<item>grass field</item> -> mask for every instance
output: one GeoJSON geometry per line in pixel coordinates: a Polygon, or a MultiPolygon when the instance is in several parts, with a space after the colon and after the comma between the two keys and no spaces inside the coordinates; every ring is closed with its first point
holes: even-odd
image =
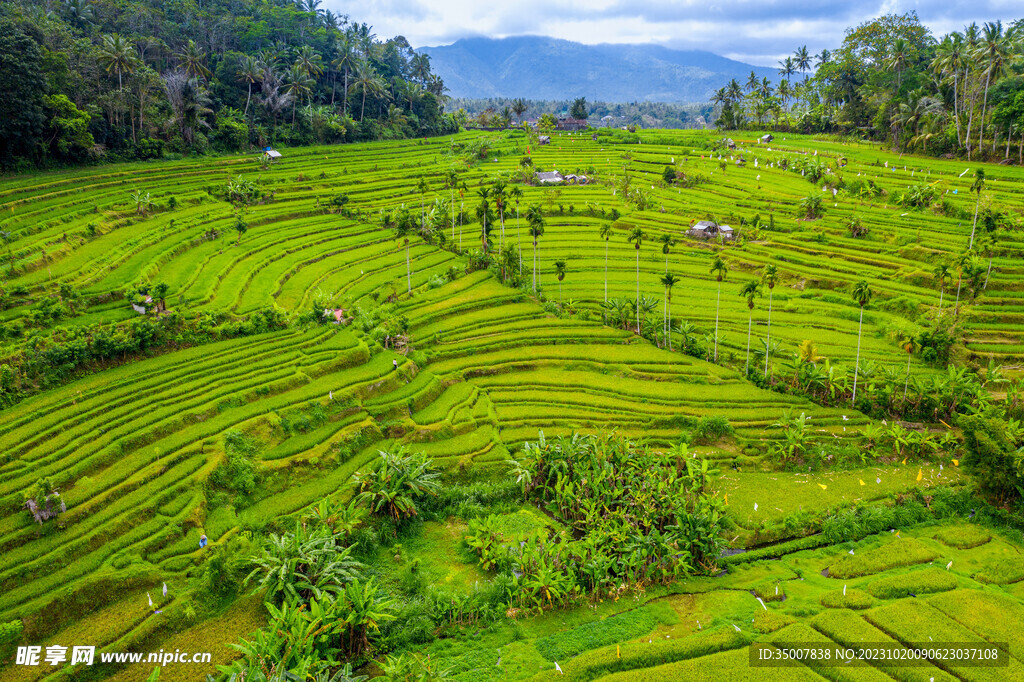
{"type": "MultiPolygon", "coordinates": [[[[205,559],[199,536],[222,548],[274,526],[345,485],[381,449],[400,442],[422,450],[452,474],[500,475],[507,458],[536,436],[612,430],[662,446],[674,444],[703,417],[725,417],[734,436],[692,446],[721,467],[713,486],[725,499],[733,549],[807,535],[807,524],[858,505],[890,505],[905,496],[966,483],[946,453],[803,472],[777,471],[762,455],[782,415],[806,413],[816,443],[851,442],[857,450],[870,419],[851,408],[758,388],[743,377],[749,310],[737,290],[771,262],[782,275],[772,294],[771,337],[781,344],[772,371],[784,374],[799,343],[813,341],[821,358],[852,368],[860,310],[847,291],[862,278],[876,291],[864,314],[861,358],[903,376],[908,358],[892,336],[941,300],[931,268],[967,248],[975,204],[963,162],[896,156],[867,143],[841,143],[791,135],[760,147],[753,132],[720,160],[710,132],[643,131],[629,144],[611,136],[559,135],[538,148],[520,131],[284,151],[284,160],[262,170],[252,157],[217,157],[91,168],[5,178],[0,188],[0,227],[12,234],[9,260],[17,272],[3,282],[0,352],[31,357],[37,336],[103,324],[125,330],[136,316],[121,293],[141,280],[168,284],[167,308],[178,313],[241,316],[275,305],[291,323],[284,330],[163,352],[76,377],[61,386],[29,395],[0,413],[0,620],[23,620],[26,642],[42,644],[88,635],[106,650],[205,645],[222,664],[232,655],[224,646],[262,622],[251,599],[222,605],[193,623],[163,621],[142,606],[163,582],[171,588],[166,604],[189,608],[205,559]],[[464,224],[442,224],[449,242],[475,248],[481,231],[472,210],[477,185],[516,171],[528,148],[535,167],[588,174],[592,183],[557,188],[524,186],[518,209],[539,204],[547,224],[536,253],[543,300],[485,270],[466,272],[467,255],[412,237],[408,248],[380,223],[381,212],[460,196],[443,187],[445,171],[456,170],[468,186],[464,224]],[[654,297],[661,313],[665,269],[682,278],[672,293],[671,317],[712,333],[719,309],[719,364],[666,349],[600,321],[605,291],[613,298],[654,297]],[[387,299],[408,327],[409,353],[385,349],[365,328],[302,324],[299,319],[324,298],[349,311],[374,309],[387,299]],[[242,503],[216,492],[234,431],[258,441],[259,486],[242,503]],[[843,177],[872,179],[889,193],[868,198],[828,191],[778,162],[844,157],[843,177]],[[39,527],[21,507],[23,492],[44,476],[60,489],[69,509],[58,521],[39,527]],[[267,198],[245,210],[246,233],[235,232],[237,210],[222,197],[225,185],[240,175],[257,183],[267,198]],[[742,244],[708,244],[683,235],[693,220],[711,217],[745,230],[742,244]],[[943,213],[898,206],[895,195],[922,182],[937,187],[948,207],[943,213]],[[39,311],[64,286],[77,293],[77,310],[49,318],[39,311]],[[809,194],[828,194],[822,220],[798,220],[798,203],[809,194]],[[666,164],[707,181],[688,188],[667,187],[661,180],[666,164]],[[716,253],[730,262],[722,291],[709,268],[716,253]],[[643,210],[622,196],[621,180],[647,194],[643,210]],[[467,156],[463,146],[485,139],[491,148],[486,160],[467,156]],[[845,222],[854,215],[870,228],[868,237],[850,238],[845,222]],[[648,233],[638,253],[625,237],[637,225],[648,233]],[[144,215],[128,198],[137,189],[153,199],[144,215]],[[565,260],[568,273],[559,287],[552,264],[565,260]],[[343,214],[329,208],[340,192],[349,197],[343,214]],[[560,298],[578,314],[553,314],[560,298]],[[658,240],[664,234],[677,240],[665,255],[658,240]],[[614,232],[606,243],[598,229],[611,222],[614,232]]],[[[915,641],[925,624],[949,639],[1013,642],[1010,675],[1024,675],[1019,638],[1006,629],[1022,617],[1018,544],[976,525],[931,522],[902,533],[902,546],[886,532],[843,546],[807,546],[775,560],[735,564],[728,575],[502,625],[477,642],[465,633],[427,646],[460,679],[479,679],[483,669],[509,679],[550,678],[556,661],[576,679],[716,678],[746,674],[746,645],[751,641],[915,641]],[[767,600],[767,610],[748,591],[784,585],[785,600],[767,600]],[[985,610],[1004,609],[1009,620],[981,618],[985,610]]],[[[1006,231],[992,248],[988,284],[968,309],[969,331],[960,362],[1019,365],[1024,355],[1024,250],[1020,231],[1006,231]]],[[[430,522],[402,551],[433,581],[455,592],[469,592],[491,579],[460,547],[465,522],[430,522]]],[[[939,666],[931,671],[870,665],[844,672],[822,667],[790,669],[794,679],[995,679],[988,670],[939,666]]],[[[1018,217],[1024,209],[1024,169],[992,165],[983,199],[1018,217]]],[[[526,283],[535,253],[524,220],[514,210],[490,238],[521,247],[526,283]]],[[[768,333],[766,297],[752,312],[754,346],[768,333]]],[[[911,381],[927,381],[943,370],[912,355],[911,381]]],[[[8,666],[3,679],[52,679],[8,666]]],[[[956,301],[956,278],[941,293],[945,309],[956,301]]],[[[402,565],[383,558],[384,573],[397,582],[402,565]]],[[[118,679],[146,679],[141,668],[120,670],[118,679]]]]}

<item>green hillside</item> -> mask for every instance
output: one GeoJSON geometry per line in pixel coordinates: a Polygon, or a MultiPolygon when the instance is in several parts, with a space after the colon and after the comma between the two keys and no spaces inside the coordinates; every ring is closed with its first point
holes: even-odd
{"type": "MultiPolygon", "coordinates": [[[[1023,661],[1014,625],[1023,611],[1012,453],[1021,446],[1020,362],[1024,354],[1024,274],[1021,233],[1024,170],[893,154],[867,143],[786,135],[766,144],[743,132],[731,150],[709,131],[555,134],[548,145],[522,131],[333,146],[286,148],[273,164],[242,156],[215,156],[13,176],[0,186],[0,227],[7,236],[0,293],[0,626],[3,679],[148,679],[153,666],[35,667],[14,664],[16,646],[88,643],[103,651],[210,651],[206,667],[168,665],[158,679],[184,680],[287,656],[352,662],[360,673],[404,679],[425,668],[455,679],[525,679],[564,674],[575,679],[764,677],[747,663],[749,642],[1008,642],[1010,668],[803,665],[782,671],[805,679],[1017,679],[1023,661]],[[588,508],[590,479],[533,486],[522,474],[534,447],[568,448],[572,434],[604,434],[680,475],[680,497],[650,499],[680,515],[672,527],[625,527],[616,504],[588,508]],[[362,563],[295,595],[259,581],[274,538],[328,544],[331,556],[362,563]],[[373,590],[381,619],[273,645],[249,656],[227,647],[272,622],[281,630],[321,608],[340,624],[355,611],[352,589],[373,590]],[[707,524],[715,553],[682,558],[683,521],[707,524]],[[622,582],[589,588],[573,562],[585,551],[622,582]],[[375,477],[391,467],[411,485],[406,499],[375,496],[375,477]],[[699,219],[734,226],[735,240],[699,239],[685,233],[699,219]],[[67,511],[38,524],[23,504],[61,499],[67,511]],[[534,170],[586,175],[586,184],[536,185],[534,170]],[[850,292],[871,291],[863,307],[850,292]]],[[[318,679],[316,667],[286,663],[302,679],[318,679]]]]}

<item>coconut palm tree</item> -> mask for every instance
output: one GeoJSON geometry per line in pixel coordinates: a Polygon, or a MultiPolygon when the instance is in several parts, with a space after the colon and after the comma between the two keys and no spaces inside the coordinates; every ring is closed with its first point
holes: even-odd
{"type": "Polygon", "coordinates": [[[950,265],[946,262],[942,262],[935,266],[933,270],[933,274],[939,287],[940,292],[939,311],[941,313],[943,298],[945,281],[950,276],[950,265]]]}
{"type": "Polygon", "coordinates": [[[668,257],[670,252],[670,248],[675,245],[676,241],[670,234],[663,234],[659,236],[658,240],[662,245],[662,252],[665,256],[665,272],[668,273],[668,257]]]}
{"type": "Polygon", "coordinates": [[[977,194],[976,208],[972,225],[972,231],[969,246],[969,250],[973,248],[973,244],[977,222],[978,213],[980,205],[980,198],[981,194],[985,188],[985,170],[980,168],[975,172],[975,178],[969,190],[977,194]]]}
{"type": "Polygon", "coordinates": [[[912,355],[915,350],[919,350],[920,346],[916,338],[909,332],[905,330],[898,331],[898,345],[906,351],[908,359],[906,371],[906,375],[903,400],[906,400],[908,392],[910,373],[910,364],[912,355]]]}
{"type": "Polygon", "coordinates": [[[506,191],[506,183],[498,178],[494,183],[491,189],[491,194],[500,222],[499,247],[499,252],[504,246],[504,237],[505,225],[504,221],[505,213],[505,204],[507,196],[506,191]]]}
{"type": "Polygon", "coordinates": [[[607,223],[602,225],[599,231],[600,237],[604,239],[606,243],[606,249],[604,281],[604,301],[606,305],[608,301],[608,255],[609,241],[614,231],[612,223],[607,223]]]}
{"type": "Polygon", "coordinates": [[[794,55],[794,63],[797,69],[801,72],[805,72],[810,70],[811,58],[806,45],[797,49],[794,55]]]}
{"type": "MultiPolygon", "coordinates": [[[[762,281],[767,287],[769,291],[769,304],[766,348],[770,348],[770,341],[771,319],[773,292],[774,286],[779,282],[779,274],[778,267],[773,264],[768,264],[764,269],[762,276],[762,281]]],[[[767,379],[768,367],[768,359],[769,353],[765,352],[765,364],[764,375],[767,379]]]]}
{"type": "Polygon", "coordinates": [[[518,98],[513,100],[511,108],[512,112],[516,115],[519,123],[522,124],[522,117],[529,107],[524,98],[518,98]]]}
{"type": "Polygon", "coordinates": [[[353,82],[353,87],[357,88],[361,91],[362,97],[360,115],[360,123],[364,120],[366,98],[368,94],[377,97],[381,95],[385,92],[385,86],[383,81],[373,68],[361,61],[355,72],[355,78],[353,82]]]}
{"type": "Polygon", "coordinates": [[[745,370],[745,375],[749,375],[750,346],[752,325],[752,313],[754,306],[754,298],[761,295],[760,283],[756,280],[750,280],[743,286],[739,292],[741,296],[745,297],[748,307],[748,337],[745,370]]]}
{"type": "Polygon", "coordinates": [[[482,249],[485,254],[488,249],[488,242],[487,237],[488,233],[487,222],[488,213],[490,212],[489,205],[489,200],[491,196],[491,189],[485,186],[482,186],[477,189],[477,194],[480,198],[481,202],[477,210],[477,215],[481,217],[482,227],[482,249]]]}
{"type": "Polygon", "coordinates": [[[241,80],[247,83],[248,89],[247,101],[243,115],[246,117],[250,103],[252,92],[252,85],[259,81],[261,76],[262,70],[256,58],[250,55],[245,55],[240,59],[239,68],[236,75],[241,80]]]}
{"type": "Polygon", "coordinates": [[[190,39],[180,52],[175,55],[178,59],[182,70],[190,77],[199,80],[208,79],[211,74],[210,70],[205,66],[206,54],[200,47],[195,44],[194,40],[190,39]]]}
{"type": "Polygon", "coordinates": [[[519,216],[519,203],[523,195],[521,188],[517,185],[513,185],[507,192],[509,199],[514,200],[516,208],[516,221],[517,243],[517,249],[519,257],[519,276],[522,277],[522,263],[521,242],[519,216]]]}
{"type": "Polygon", "coordinates": [[[636,283],[637,287],[636,310],[637,334],[642,334],[640,320],[640,305],[639,282],[639,259],[642,242],[648,235],[639,227],[634,227],[627,238],[628,242],[633,243],[636,251],[636,283]]]}
{"type": "MultiPolygon", "coordinates": [[[[349,76],[352,71],[356,70],[359,61],[352,38],[349,34],[344,34],[336,41],[335,46],[337,57],[332,61],[332,66],[343,74],[343,105],[342,112],[347,114],[347,102],[349,86],[349,76]]],[[[336,84],[335,80],[335,88],[332,88],[332,106],[334,103],[336,84]]]]}
{"type": "Polygon", "coordinates": [[[297,65],[293,65],[285,72],[285,90],[292,98],[293,111],[292,124],[295,123],[296,106],[299,99],[304,96],[308,98],[311,94],[315,81],[303,68],[297,65]]]}
{"type": "Polygon", "coordinates": [[[562,260],[559,260],[554,262],[555,271],[559,284],[559,308],[561,308],[562,302],[562,298],[561,283],[564,279],[567,272],[566,262],[562,260]]]}
{"type": "Polygon", "coordinates": [[[714,339],[714,361],[717,362],[717,353],[719,322],[721,283],[726,278],[728,271],[728,263],[716,253],[710,269],[710,274],[715,274],[718,284],[718,291],[716,309],[716,317],[714,339]]]}
{"type": "Polygon", "coordinates": [[[779,60],[779,65],[778,74],[785,79],[789,79],[796,71],[795,65],[792,56],[788,56],[783,60],[779,60]]]}
{"type": "Polygon", "coordinates": [[[409,236],[414,230],[414,226],[411,217],[404,207],[398,211],[395,222],[396,238],[403,239],[406,251],[407,269],[407,291],[411,294],[411,269],[409,249],[410,240],[409,236]]]}
{"type": "Polygon", "coordinates": [[[854,285],[852,291],[852,296],[860,307],[860,317],[858,333],[857,352],[856,351],[854,380],[852,394],[851,405],[855,405],[856,394],[859,364],[859,358],[864,308],[870,300],[873,294],[869,285],[865,280],[861,280],[854,285]]]}
{"type": "Polygon", "coordinates": [[[123,89],[122,75],[126,72],[131,74],[138,62],[132,43],[116,33],[103,36],[99,60],[108,74],[112,71],[118,74],[119,90],[123,89]]]}
{"type": "Polygon", "coordinates": [[[533,291],[536,292],[538,284],[537,279],[537,260],[538,240],[544,233],[544,221],[540,207],[535,205],[527,209],[526,217],[529,227],[529,232],[533,240],[533,291]]]}
{"type": "Polygon", "coordinates": [[[671,319],[671,292],[674,285],[678,284],[681,280],[672,273],[667,273],[659,279],[665,288],[666,297],[664,318],[665,318],[663,331],[668,341],[669,349],[672,350],[672,345],[671,332],[672,328],[671,319]]]}
{"type": "Polygon", "coordinates": [[[1009,65],[1013,58],[1013,51],[1010,38],[1004,33],[1001,21],[986,22],[983,28],[980,48],[977,55],[982,61],[986,77],[982,111],[979,127],[979,140],[978,151],[982,150],[985,114],[987,106],[987,97],[990,85],[993,81],[1001,78],[1006,72],[1009,65]]]}

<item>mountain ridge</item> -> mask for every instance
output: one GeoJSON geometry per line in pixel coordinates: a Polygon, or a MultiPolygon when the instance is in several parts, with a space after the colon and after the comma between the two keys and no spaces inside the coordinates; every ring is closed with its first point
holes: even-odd
{"type": "Polygon", "coordinates": [[[464,98],[521,97],[532,99],[563,100],[582,96],[594,101],[624,102],[643,101],[670,102],[705,102],[732,77],[745,83],[750,71],[775,83],[778,79],[775,69],[750,65],[701,50],[678,50],[658,45],[630,44],[604,44],[588,45],[544,36],[516,36],[498,39],[478,37],[461,39],[449,45],[420,47],[417,51],[431,56],[431,69],[444,80],[451,96],[464,98]]]}

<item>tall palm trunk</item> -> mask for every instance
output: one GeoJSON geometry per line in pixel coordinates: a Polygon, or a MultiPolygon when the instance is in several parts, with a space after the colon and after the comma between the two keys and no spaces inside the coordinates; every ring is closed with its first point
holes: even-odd
{"type": "Polygon", "coordinates": [[[985,114],[987,106],[987,95],[989,88],[991,77],[991,69],[989,69],[986,79],[986,84],[984,94],[981,118],[979,124],[979,142],[978,147],[979,153],[982,149],[985,119],[985,114]]]}
{"type": "Polygon", "coordinates": [[[982,289],[987,290],[987,284],[988,284],[992,268],[992,264],[994,255],[994,253],[990,253],[990,258],[988,268],[986,275],[986,279],[982,289]]]}
{"type": "Polygon", "coordinates": [[[970,238],[969,249],[973,249],[973,243],[975,235],[977,218],[979,210],[980,204],[980,190],[976,201],[976,208],[973,221],[971,237],[970,238]]]}
{"type": "Polygon", "coordinates": [[[247,100],[244,113],[244,117],[247,117],[247,114],[250,103],[251,97],[251,90],[252,82],[250,81],[248,85],[248,93],[247,100]]]}
{"type": "Polygon", "coordinates": [[[940,299],[938,308],[939,312],[940,314],[941,312],[943,303],[944,285],[945,284],[940,284],[940,299]]]}
{"type": "Polygon", "coordinates": [[[953,72],[954,78],[954,116],[958,146],[962,145],[961,132],[961,122],[959,118],[958,99],[958,69],[954,68],[953,72]]]}
{"type": "Polygon", "coordinates": [[[668,335],[667,323],[668,313],[668,289],[666,285],[666,290],[664,310],[663,315],[663,336],[667,337],[668,335]]]}
{"type": "Polygon", "coordinates": [[[409,241],[407,237],[405,240],[406,251],[407,269],[407,279],[408,291],[411,295],[411,269],[410,260],[409,241]]]}
{"type": "Polygon", "coordinates": [[[719,279],[718,294],[717,293],[716,315],[715,334],[714,357],[714,362],[717,362],[717,349],[718,341],[719,319],[720,304],[721,284],[721,279],[719,279]]]}
{"type": "Polygon", "coordinates": [[[851,405],[855,406],[857,383],[859,368],[859,356],[861,341],[861,337],[863,317],[863,304],[861,307],[857,347],[855,363],[855,372],[852,395],[851,401],[851,405]]]}
{"type": "Polygon", "coordinates": [[[671,311],[671,288],[669,288],[667,293],[668,305],[668,309],[667,334],[669,346],[670,351],[673,350],[672,339],[671,311]]]}
{"type": "Polygon", "coordinates": [[[347,107],[348,85],[348,81],[349,71],[346,67],[344,78],[344,86],[343,109],[343,114],[347,116],[347,107]]]}
{"type": "Polygon", "coordinates": [[[608,300],[608,253],[609,241],[606,237],[606,251],[604,279],[604,301],[607,306],[608,300]]]}
{"type": "Polygon", "coordinates": [[[769,359],[770,339],[771,318],[772,306],[773,288],[769,286],[769,307],[768,322],[767,337],[765,349],[765,360],[764,377],[767,378],[768,366],[769,359]]]}
{"type": "Polygon", "coordinates": [[[639,286],[639,245],[636,250],[636,286],[637,284],[636,293],[637,293],[636,300],[636,311],[637,335],[641,334],[640,319],[640,309],[639,286]]]}
{"type": "Polygon", "coordinates": [[[908,351],[908,358],[905,383],[904,400],[906,402],[908,392],[911,357],[911,352],[908,351]]]}
{"type": "Polygon", "coordinates": [[[537,258],[538,242],[535,236],[533,243],[533,271],[532,275],[533,285],[533,290],[536,294],[537,288],[537,258]]]}
{"type": "Polygon", "coordinates": [[[750,347],[751,343],[752,317],[752,307],[748,313],[748,339],[746,355],[745,370],[744,374],[748,377],[749,373],[750,347]]]}
{"type": "Polygon", "coordinates": [[[958,278],[958,282],[957,293],[955,301],[954,312],[955,317],[958,317],[959,305],[959,298],[961,290],[962,282],[962,271],[958,278]]]}
{"type": "Polygon", "coordinates": [[[516,210],[516,219],[517,241],[517,247],[519,259],[519,274],[520,280],[522,277],[522,264],[521,241],[520,231],[519,210],[518,203],[517,201],[516,210]]]}

